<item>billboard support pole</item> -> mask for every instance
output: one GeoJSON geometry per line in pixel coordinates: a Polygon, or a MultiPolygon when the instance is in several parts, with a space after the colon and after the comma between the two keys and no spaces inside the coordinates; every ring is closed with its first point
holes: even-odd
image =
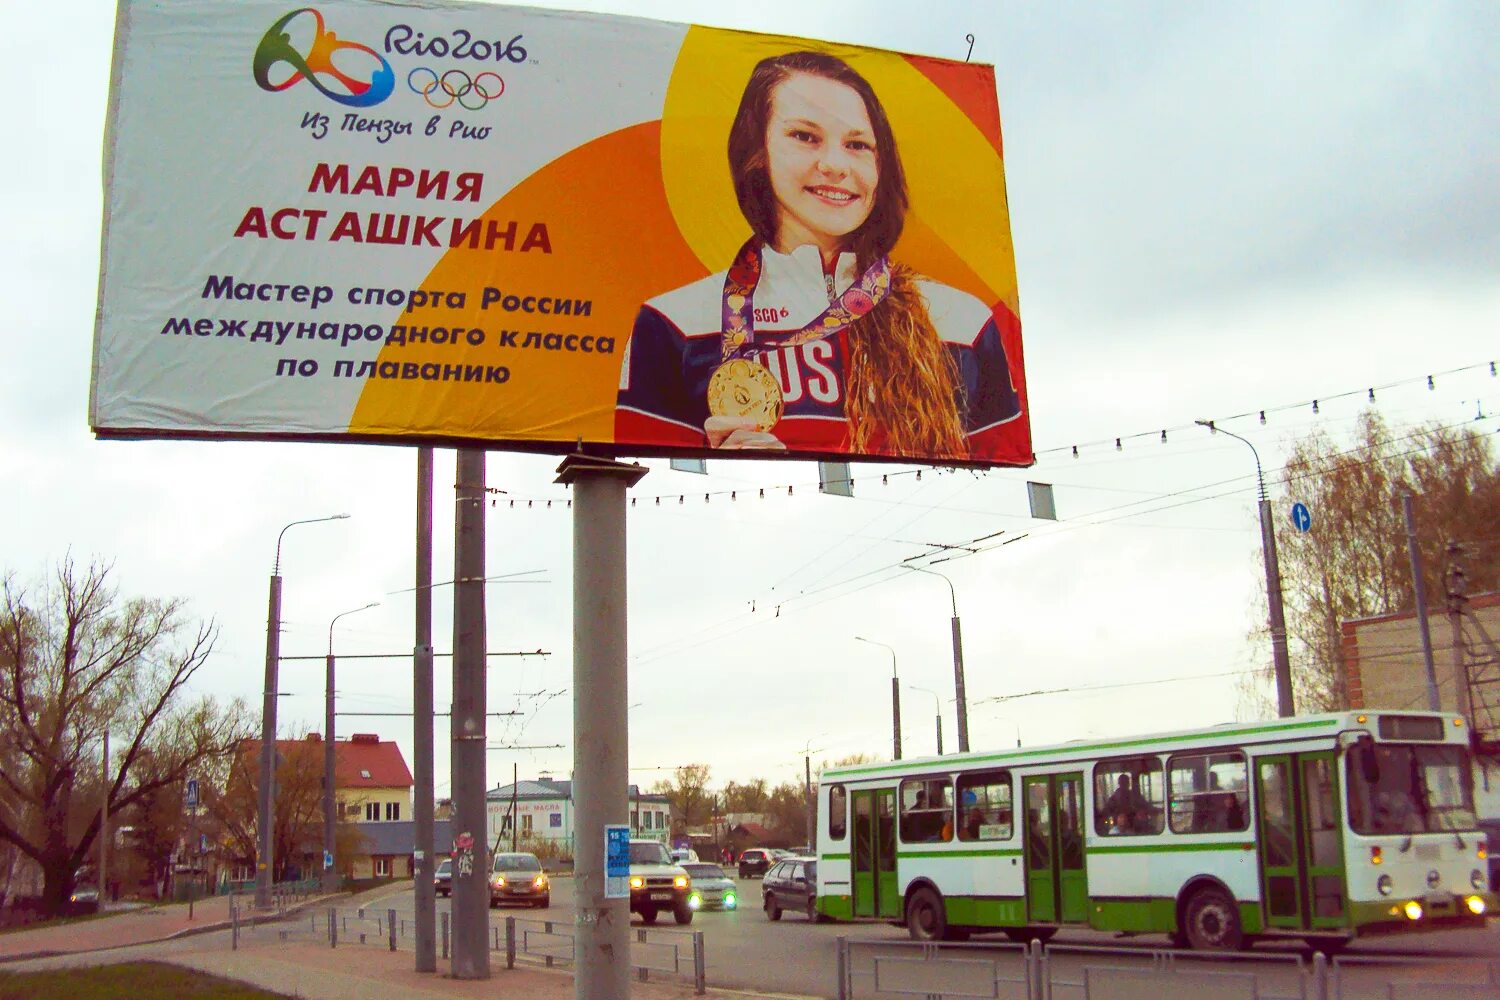
{"type": "Polygon", "coordinates": [[[433,448],[424,445],[417,450],[415,626],[413,689],[414,816],[415,972],[436,972],[436,914],[434,872],[436,866],[434,836],[434,752],[432,610],[432,530],[433,448]]]}
{"type": "Polygon", "coordinates": [[[486,717],[485,524],[485,452],[475,448],[459,449],[457,461],[452,683],[453,696],[450,739],[455,849],[451,894],[453,921],[451,976],[462,981],[489,979],[489,894],[485,796],[486,717]]]}
{"type": "Polygon", "coordinates": [[[580,1000],[622,1000],[630,995],[629,899],[606,897],[606,824],[628,824],[628,796],[626,492],[647,473],[646,467],[576,454],[563,459],[556,481],[574,488],[574,761],[573,800],[576,811],[575,869],[575,996],[580,1000]]]}

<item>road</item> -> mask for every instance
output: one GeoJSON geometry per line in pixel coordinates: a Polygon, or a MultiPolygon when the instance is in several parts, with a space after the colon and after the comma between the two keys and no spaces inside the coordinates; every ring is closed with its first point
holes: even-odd
{"type": "MultiPolygon", "coordinates": [[[[701,930],[705,935],[708,984],[717,987],[757,990],[805,996],[830,996],[836,993],[837,939],[841,936],[863,940],[888,941],[898,945],[909,940],[904,929],[882,924],[813,924],[800,915],[788,914],[771,923],[761,910],[759,880],[738,879],[743,910],[698,913],[690,926],[680,928],[665,914],[654,925],[658,931],[701,930]]],[[[1395,960],[1443,960],[1444,976],[1461,967],[1480,977],[1487,961],[1500,961],[1500,923],[1492,922],[1488,928],[1364,940],[1350,947],[1345,955],[1383,964],[1368,975],[1392,978],[1383,963],[1395,960]]],[[[1120,939],[1110,934],[1067,930],[1052,940],[1055,945],[1121,948],[1123,955],[1103,956],[1058,950],[1052,964],[1060,980],[1081,980],[1083,965],[1146,966],[1151,950],[1167,947],[1163,936],[1120,939]]],[[[1220,959],[1215,968],[1241,972],[1260,971],[1274,980],[1293,981],[1293,958],[1306,952],[1295,943],[1263,942],[1244,955],[1220,959]],[[1285,964],[1285,975],[1261,971],[1285,964]]],[[[568,929],[574,921],[572,883],[566,878],[554,880],[549,910],[504,907],[491,911],[492,921],[500,926],[507,915],[523,920],[551,920],[568,929]]],[[[952,949],[950,954],[994,960],[1020,977],[1023,963],[1019,952],[1006,947],[1005,938],[983,938],[972,947],[952,949]]],[[[367,904],[378,911],[389,908],[408,914],[414,911],[414,896],[409,884],[367,904]]],[[[1424,975],[1420,967],[1395,970],[1407,978],[1424,975]]],[[[448,910],[448,899],[438,898],[439,913],[448,910]]],[[[631,919],[632,929],[645,927],[637,916],[631,919]]]]}

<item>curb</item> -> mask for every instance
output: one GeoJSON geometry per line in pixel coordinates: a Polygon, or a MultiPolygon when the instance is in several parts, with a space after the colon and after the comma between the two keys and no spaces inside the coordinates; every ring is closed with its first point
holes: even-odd
{"type": "MultiPolygon", "coordinates": [[[[46,950],[15,955],[0,956],[0,965],[54,957],[91,954],[133,947],[140,947],[220,931],[232,929],[233,920],[224,921],[185,928],[162,936],[115,944],[109,944],[71,950],[46,950]]],[[[277,922],[291,915],[298,914],[308,907],[326,902],[330,897],[325,896],[288,907],[281,914],[261,914],[246,917],[240,921],[242,927],[277,922]]]]}

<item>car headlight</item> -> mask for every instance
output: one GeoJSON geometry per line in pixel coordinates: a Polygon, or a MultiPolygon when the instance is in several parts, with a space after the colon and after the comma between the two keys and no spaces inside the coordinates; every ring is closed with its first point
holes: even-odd
{"type": "Polygon", "coordinates": [[[1485,913],[1487,908],[1486,901],[1481,896],[1469,896],[1464,899],[1465,905],[1471,913],[1477,916],[1481,916],[1485,913]]]}
{"type": "Polygon", "coordinates": [[[1480,869],[1473,869],[1471,873],[1470,883],[1473,888],[1483,890],[1487,884],[1485,875],[1480,869]]]}
{"type": "Polygon", "coordinates": [[[1421,919],[1424,913],[1421,903],[1415,900],[1407,902],[1403,908],[1404,913],[1407,918],[1412,921],[1417,921],[1421,919]]]}
{"type": "Polygon", "coordinates": [[[494,888],[499,889],[503,889],[507,885],[503,876],[496,876],[493,881],[494,888]]]}
{"type": "Polygon", "coordinates": [[[737,898],[734,892],[727,892],[724,897],[724,906],[727,908],[732,909],[736,907],[737,903],[737,898]]]}
{"type": "Polygon", "coordinates": [[[547,878],[545,874],[540,874],[534,879],[533,884],[536,889],[543,889],[547,888],[548,882],[547,878]]]}
{"type": "Polygon", "coordinates": [[[689,885],[689,877],[680,875],[674,877],[674,889],[687,889],[689,885]]]}
{"type": "Polygon", "coordinates": [[[1377,879],[1376,887],[1378,891],[1382,896],[1389,896],[1393,890],[1393,881],[1390,875],[1384,874],[1377,879]]]}
{"type": "Polygon", "coordinates": [[[631,876],[629,880],[629,885],[631,889],[640,889],[645,887],[645,879],[640,876],[631,876]]]}
{"type": "Polygon", "coordinates": [[[701,908],[702,902],[701,896],[697,893],[694,893],[689,897],[688,904],[690,908],[696,910],[701,908]]]}

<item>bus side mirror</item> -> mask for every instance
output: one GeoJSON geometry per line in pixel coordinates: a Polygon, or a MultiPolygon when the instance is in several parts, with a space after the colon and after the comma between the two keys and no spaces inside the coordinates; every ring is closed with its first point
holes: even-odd
{"type": "Polygon", "coordinates": [[[1378,760],[1376,756],[1373,738],[1368,734],[1362,734],[1357,739],[1351,752],[1357,755],[1359,765],[1362,776],[1368,784],[1377,784],[1381,775],[1378,760]]]}

